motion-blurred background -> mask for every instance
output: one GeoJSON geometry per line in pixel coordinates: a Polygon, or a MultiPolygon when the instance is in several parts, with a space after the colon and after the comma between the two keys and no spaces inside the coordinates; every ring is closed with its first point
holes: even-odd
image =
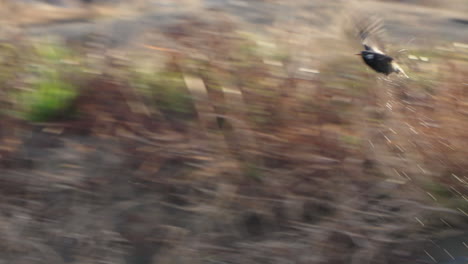
{"type": "Polygon", "coordinates": [[[466,263],[468,253],[468,2],[464,0],[433,1],[257,0],[87,0],[0,0],[0,263],[123,263],[127,264],[220,263],[466,263]],[[384,77],[369,69],[356,54],[364,49],[356,36],[355,18],[380,17],[386,30],[382,40],[386,52],[397,60],[410,78],[405,80],[395,75],[384,77]]]}

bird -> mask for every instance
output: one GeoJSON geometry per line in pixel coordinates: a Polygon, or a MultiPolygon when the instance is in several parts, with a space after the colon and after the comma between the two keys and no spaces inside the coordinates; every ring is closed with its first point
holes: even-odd
{"type": "Polygon", "coordinates": [[[364,50],[356,54],[362,57],[363,61],[371,68],[375,71],[383,74],[387,76],[393,73],[399,74],[407,78],[409,78],[403,69],[395,62],[394,58],[386,54],[380,49],[378,47],[379,40],[377,36],[383,32],[382,24],[381,20],[375,18],[372,20],[358,23],[358,34],[362,44],[364,46],[364,50]]]}

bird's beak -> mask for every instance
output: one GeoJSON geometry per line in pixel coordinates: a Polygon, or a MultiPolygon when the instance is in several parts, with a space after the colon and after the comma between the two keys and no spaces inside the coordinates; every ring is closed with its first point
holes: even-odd
{"type": "Polygon", "coordinates": [[[362,55],[359,53],[355,54],[353,55],[362,55]]]}

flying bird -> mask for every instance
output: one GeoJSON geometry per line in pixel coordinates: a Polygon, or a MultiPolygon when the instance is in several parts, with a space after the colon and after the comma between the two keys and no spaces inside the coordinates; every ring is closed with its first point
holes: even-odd
{"type": "Polygon", "coordinates": [[[382,23],[380,19],[373,19],[370,23],[367,21],[358,23],[358,32],[361,42],[365,50],[355,55],[360,55],[365,63],[371,68],[377,72],[384,74],[387,76],[392,73],[400,74],[405,77],[409,78],[402,68],[395,62],[394,58],[386,54],[380,49],[378,47],[380,43],[382,47],[381,40],[377,37],[383,33],[382,23]]]}

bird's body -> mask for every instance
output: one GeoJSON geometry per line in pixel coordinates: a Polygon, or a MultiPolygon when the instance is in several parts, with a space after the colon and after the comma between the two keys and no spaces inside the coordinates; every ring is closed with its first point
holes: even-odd
{"type": "Polygon", "coordinates": [[[360,55],[361,55],[363,60],[366,64],[377,72],[382,73],[386,75],[388,75],[393,72],[394,72],[394,67],[393,69],[392,64],[393,58],[389,56],[375,52],[365,50],[367,51],[361,51],[360,55]]]}

